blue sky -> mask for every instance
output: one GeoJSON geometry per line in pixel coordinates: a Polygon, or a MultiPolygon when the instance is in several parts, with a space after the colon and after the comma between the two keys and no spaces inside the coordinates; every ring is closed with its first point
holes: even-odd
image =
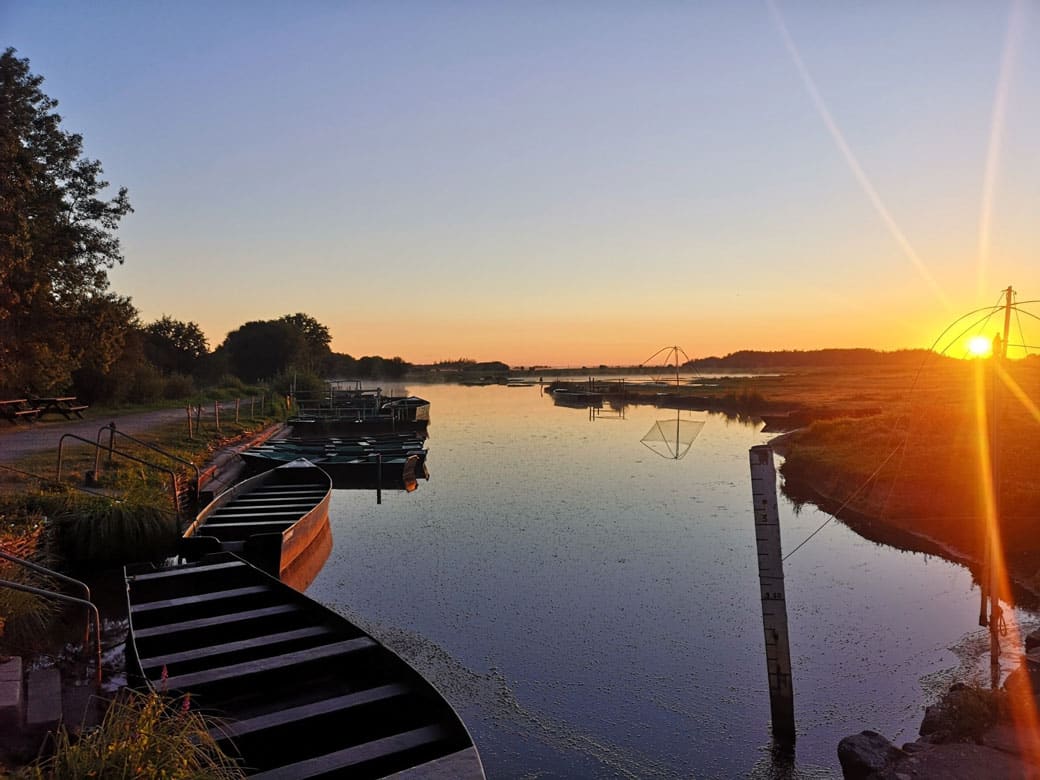
{"type": "Polygon", "coordinates": [[[1012,283],[1024,299],[1038,298],[1040,173],[1040,6],[997,2],[418,3],[35,3],[0,1],[1,36],[42,75],[68,130],[83,133],[87,155],[101,159],[110,182],[128,187],[135,210],[120,230],[127,262],[111,274],[115,290],[131,296],[147,322],[164,314],[199,323],[214,346],[242,322],[303,311],[329,326],[338,352],[400,356],[418,362],[461,357],[563,365],[639,362],[665,344],[679,343],[693,357],[745,348],[924,347],[959,313],[995,302],[1000,289],[1012,283]]]}

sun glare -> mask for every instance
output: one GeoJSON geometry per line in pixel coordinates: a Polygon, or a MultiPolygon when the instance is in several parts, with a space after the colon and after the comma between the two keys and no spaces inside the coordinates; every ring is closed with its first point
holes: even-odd
{"type": "Polygon", "coordinates": [[[975,357],[983,357],[991,354],[992,347],[992,343],[987,337],[980,335],[976,335],[969,340],[967,345],[969,354],[975,357]]]}

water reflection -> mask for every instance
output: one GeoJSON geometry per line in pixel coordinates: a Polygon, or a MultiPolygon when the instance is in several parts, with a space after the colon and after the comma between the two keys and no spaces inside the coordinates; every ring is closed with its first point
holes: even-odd
{"type": "MultiPolygon", "coordinates": [[[[420,669],[448,658],[448,681],[462,668],[465,684],[445,691],[478,742],[489,777],[838,777],[837,741],[869,727],[900,743],[915,738],[924,705],[933,702],[942,682],[964,679],[973,665],[977,612],[970,574],[961,566],[876,545],[834,522],[785,565],[799,744],[795,760],[772,752],[747,452],[770,437],[736,417],[709,414],[693,448],[680,460],[652,457],[638,438],[663,415],[652,405],[629,405],[620,424],[589,425],[587,413],[556,405],[533,388],[430,386],[413,389],[432,402],[430,468],[438,477],[413,494],[390,493],[382,506],[354,491],[336,491],[331,507],[336,546],[309,590],[315,597],[388,632],[422,639],[402,643],[401,654],[420,669]]],[[[780,510],[785,550],[803,540],[826,516],[807,504],[798,515],[782,496],[780,510]]]]}
{"type": "Polygon", "coordinates": [[[649,430],[640,441],[650,450],[661,457],[678,460],[684,458],[705,424],[705,420],[681,420],[678,410],[674,420],[656,420],[649,430]]]}

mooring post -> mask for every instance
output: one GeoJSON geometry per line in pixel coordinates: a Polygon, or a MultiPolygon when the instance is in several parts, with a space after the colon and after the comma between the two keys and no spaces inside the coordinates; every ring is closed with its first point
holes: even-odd
{"type": "Polygon", "coordinates": [[[773,734],[780,740],[793,743],[795,739],[795,729],[792,680],[781,541],[776,486],[776,475],[772,449],[767,445],[757,445],[750,449],[750,465],[765,647],[773,734]]]}
{"type": "Polygon", "coordinates": [[[381,504],[382,484],[382,463],[383,457],[381,452],[377,454],[377,478],[376,483],[377,487],[376,491],[377,499],[377,504],[381,504]]]}

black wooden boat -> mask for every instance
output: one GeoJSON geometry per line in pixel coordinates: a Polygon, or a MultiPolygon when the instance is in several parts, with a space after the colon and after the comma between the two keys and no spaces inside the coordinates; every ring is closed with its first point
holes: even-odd
{"type": "Polygon", "coordinates": [[[239,483],[215,497],[197,516],[184,532],[178,552],[186,560],[195,560],[207,553],[223,550],[234,552],[269,573],[302,588],[309,584],[309,577],[302,581],[295,576],[298,562],[314,547],[325,544],[330,537],[328,514],[333,482],[326,472],[305,459],[298,458],[239,483]]]}
{"type": "Polygon", "coordinates": [[[422,439],[412,435],[383,434],[357,437],[297,438],[272,440],[244,451],[240,455],[248,471],[253,474],[262,472],[298,458],[305,458],[328,473],[335,488],[373,488],[414,490],[418,479],[430,477],[425,462],[427,453],[422,439]]]}
{"type": "Polygon", "coordinates": [[[294,399],[297,413],[287,421],[295,435],[312,437],[382,432],[426,432],[430,421],[430,402],[416,396],[384,396],[380,387],[370,390],[356,389],[330,389],[319,398],[308,398],[299,393],[294,399]]]}
{"type": "Polygon", "coordinates": [[[228,552],[210,554],[197,562],[170,566],[139,564],[125,567],[130,626],[127,651],[132,682],[166,694],[189,694],[190,707],[222,719],[212,734],[229,755],[236,756],[247,774],[266,779],[324,777],[380,778],[404,772],[403,777],[478,779],[485,777],[478,753],[461,719],[433,686],[395,654],[345,618],[228,552]]]}

